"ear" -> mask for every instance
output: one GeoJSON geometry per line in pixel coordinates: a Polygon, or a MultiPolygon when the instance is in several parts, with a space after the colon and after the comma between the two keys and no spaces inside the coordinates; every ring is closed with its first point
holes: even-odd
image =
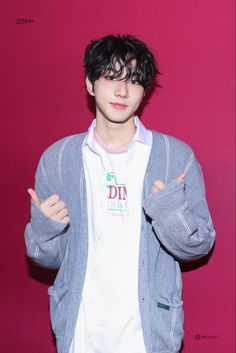
{"type": "Polygon", "coordinates": [[[86,86],[88,93],[92,96],[94,96],[93,88],[93,84],[92,83],[88,78],[87,76],[86,78],[86,86]]]}

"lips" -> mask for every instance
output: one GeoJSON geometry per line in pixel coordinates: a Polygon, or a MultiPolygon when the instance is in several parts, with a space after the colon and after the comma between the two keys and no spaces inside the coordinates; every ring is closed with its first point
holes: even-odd
{"type": "Polygon", "coordinates": [[[123,109],[127,108],[127,105],[122,103],[116,102],[118,103],[111,103],[112,106],[117,109],[123,109]]]}

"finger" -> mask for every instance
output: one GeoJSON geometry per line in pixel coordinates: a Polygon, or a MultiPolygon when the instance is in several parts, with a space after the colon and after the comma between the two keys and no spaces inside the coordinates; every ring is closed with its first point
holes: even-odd
{"type": "Polygon", "coordinates": [[[159,189],[158,189],[154,186],[153,186],[150,191],[152,194],[153,194],[159,191],[159,189]]]}
{"type": "Polygon", "coordinates": [[[41,208],[42,210],[47,216],[51,218],[58,214],[59,212],[65,208],[65,203],[63,201],[59,201],[53,205],[49,206],[50,205],[41,204],[41,208]]]}
{"type": "Polygon", "coordinates": [[[54,205],[58,202],[59,202],[60,199],[58,195],[56,194],[54,194],[50,196],[45,200],[43,201],[41,206],[44,208],[46,208],[54,205]]]}
{"type": "Polygon", "coordinates": [[[27,190],[31,197],[31,199],[34,203],[35,202],[36,205],[40,205],[41,202],[37,194],[33,189],[30,188],[27,190]]]}
{"type": "Polygon", "coordinates": [[[156,180],[154,183],[154,187],[155,187],[159,190],[163,189],[164,187],[165,189],[165,184],[160,180],[156,180]]]}
{"type": "Polygon", "coordinates": [[[52,217],[50,218],[52,219],[59,222],[62,222],[63,219],[67,217],[68,217],[68,210],[64,208],[63,210],[62,210],[52,217]]]}
{"type": "Polygon", "coordinates": [[[69,218],[70,217],[66,216],[64,218],[60,220],[52,218],[51,219],[60,223],[67,224],[69,222],[69,218]]]}
{"type": "Polygon", "coordinates": [[[70,219],[69,218],[67,215],[66,217],[64,217],[61,221],[61,223],[66,224],[68,224],[70,219]]]}
{"type": "Polygon", "coordinates": [[[177,177],[176,180],[179,182],[181,182],[185,179],[186,173],[183,173],[177,177]]]}

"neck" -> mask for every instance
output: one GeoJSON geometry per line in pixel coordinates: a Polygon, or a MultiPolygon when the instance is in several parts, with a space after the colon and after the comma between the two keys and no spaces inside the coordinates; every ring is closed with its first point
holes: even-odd
{"type": "Polygon", "coordinates": [[[107,121],[104,121],[104,119],[101,119],[101,120],[97,118],[95,132],[98,137],[102,140],[105,145],[112,147],[116,147],[127,146],[130,142],[135,134],[136,130],[136,127],[134,122],[134,118],[131,118],[125,122],[119,123],[107,121]]]}

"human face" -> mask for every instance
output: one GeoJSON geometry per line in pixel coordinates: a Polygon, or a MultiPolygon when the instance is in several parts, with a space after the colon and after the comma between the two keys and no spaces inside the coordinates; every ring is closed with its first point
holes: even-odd
{"type": "MultiPolygon", "coordinates": [[[[144,94],[144,89],[138,82],[131,79],[125,80],[121,77],[117,78],[113,78],[112,75],[104,75],[94,82],[94,86],[88,79],[86,79],[87,89],[90,94],[95,97],[96,107],[96,119],[99,121],[103,120],[104,122],[117,123],[121,124],[126,122],[130,119],[133,118],[143,98],[144,94]]],[[[123,77],[125,77],[125,73],[124,71],[123,77]]]]}

